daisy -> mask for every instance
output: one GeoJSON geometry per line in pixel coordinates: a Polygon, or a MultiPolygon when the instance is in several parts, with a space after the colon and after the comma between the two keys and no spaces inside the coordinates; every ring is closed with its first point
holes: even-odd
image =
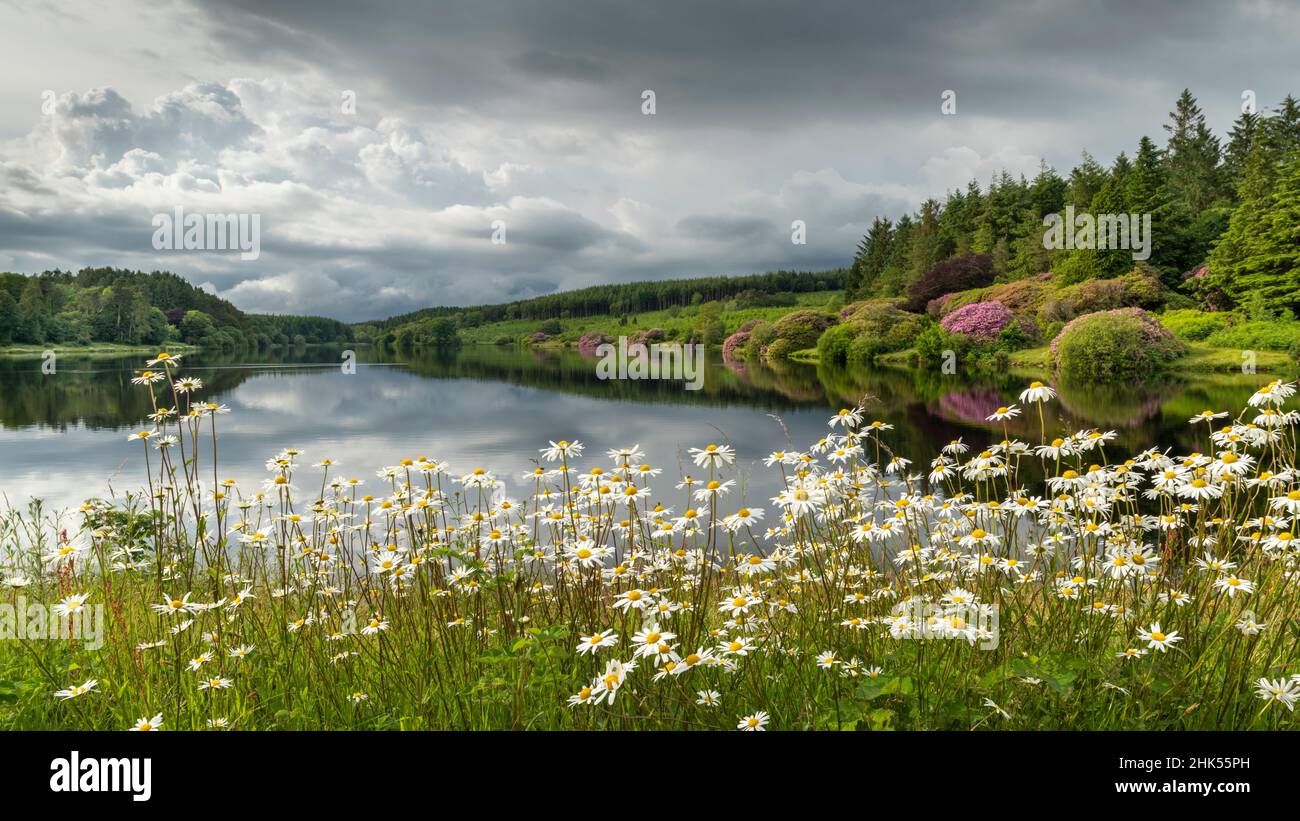
{"type": "Polygon", "coordinates": [[[158,613],[165,615],[175,615],[188,613],[191,607],[189,600],[192,594],[187,592],[183,597],[177,598],[165,593],[162,604],[154,604],[150,606],[158,613]]]}
{"type": "Polygon", "coordinates": [[[89,679],[80,685],[75,685],[68,688],[56,691],[54,695],[62,700],[66,700],[80,696],[94,689],[98,683],[96,679],[89,679]]]}
{"type": "Polygon", "coordinates": [[[85,604],[89,597],[88,593],[71,595],[51,607],[55,615],[65,617],[83,613],[85,609],[85,604]]]}
{"type": "Polygon", "coordinates": [[[699,690],[697,694],[696,704],[701,706],[712,707],[716,707],[720,706],[720,695],[717,691],[709,690],[699,690]]]}
{"type": "Polygon", "coordinates": [[[863,408],[857,408],[851,409],[846,408],[842,409],[828,421],[828,426],[833,427],[838,425],[845,429],[855,428],[861,425],[863,417],[863,408]]]}
{"type": "Polygon", "coordinates": [[[162,714],[160,713],[151,718],[140,717],[130,729],[128,730],[142,732],[158,730],[162,726],[163,722],[162,714]]]}
{"type": "Polygon", "coordinates": [[[986,421],[1003,421],[1017,417],[1020,413],[1019,407],[1013,404],[1009,407],[1003,406],[996,409],[993,413],[986,417],[986,421]]]}
{"type": "Polygon", "coordinates": [[[572,457],[580,456],[584,448],[582,443],[574,441],[560,440],[559,442],[553,441],[549,442],[550,447],[539,450],[545,460],[553,462],[572,457]]]}
{"type": "Polygon", "coordinates": [[[623,685],[629,672],[636,668],[636,661],[626,663],[613,659],[607,662],[605,673],[594,682],[593,702],[597,704],[604,702],[613,705],[617,692],[623,685]]]}
{"type": "Polygon", "coordinates": [[[1148,648],[1155,649],[1165,653],[1169,647],[1183,638],[1175,631],[1163,632],[1159,622],[1153,622],[1147,630],[1139,629],[1138,633],[1141,640],[1148,642],[1148,648]]]}
{"type": "Polygon", "coordinates": [[[737,729],[744,731],[764,731],[770,717],[765,711],[759,711],[755,713],[741,718],[737,725],[737,729]]]}
{"type": "Polygon", "coordinates": [[[1271,680],[1262,677],[1257,681],[1256,692],[1257,696],[1271,705],[1275,702],[1283,704],[1289,711],[1294,711],[1295,702],[1300,695],[1300,690],[1293,679],[1281,679],[1271,680]]]}
{"type": "Polygon", "coordinates": [[[228,678],[218,677],[212,677],[199,682],[198,689],[202,690],[213,689],[227,689],[232,686],[232,680],[228,678]]]}
{"type": "Polygon", "coordinates": [[[732,464],[734,460],[734,451],[730,446],[710,444],[703,448],[692,448],[688,451],[697,467],[715,467],[732,464]]]}
{"type": "Polygon", "coordinates": [[[1300,489],[1290,491],[1283,496],[1273,497],[1270,502],[1270,506],[1272,510],[1287,514],[1293,516],[1300,516],[1300,489]]]}
{"type": "Polygon", "coordinates": [[[1216,580],[1215,587],[1221,591],[1226,593],[1231,598],[1238,594],[1249,594],[1253,592],[1253,583],[1248,580],[1241,579],[1233,575],[1225,575],[1216,580]]]}
{"type": "Polygon", "coordinates": [[[616,645],[620,637],[611,629],[610,629],[587,636],[581,636],[579,644],[576,649],[579,654],[594,654],[602,648],[616,645]]]}
{"type": "Polygon", "coordinates": [[[1053,389],[1038,381],[1033,381],[1026,390],[1022,391],[1019,397],[1021,402],[1032,403],[1040,403],[1049,401],[1057,396],[1053,389]]]}

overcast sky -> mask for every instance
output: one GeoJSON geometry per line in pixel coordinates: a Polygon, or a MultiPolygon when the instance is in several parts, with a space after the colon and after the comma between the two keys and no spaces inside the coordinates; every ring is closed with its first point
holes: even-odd
{"type": "Polygon", "coordinates": [[[1190,86],[1217,132],[1226,132],[1249,88],[1265,107],[1300,89],[1300,4],[1283,2],[872,2],[648,0],[357,3],[351,0],[296,2],[32,2],[0,0],[0,269],[23,271],[103,265],[170,269],[254,312],[318,313],[356,321],[432,305],[498,302],[601,282],[843,266],[872,217],[912,211],[921,200],[1003,170],[1032,176],[1043,159],[1066,174],[1086,148],[1105,163],[1145,134],[1164,140],[1161,124],[1180,90],[1190,86]],[[260,214],[261,257],[244,261],[234,252],[155,251],[152,219],[179,206],[190,212],[260,214]],[[794,219],[807,224],[807,244],[790,242],[794,219]],[[956,92],[956,115],[940,111],[944,90],[956,92]],[[644,90],[655,91],[655,114],[642,113],[644,90]],[[505,244],[491,242],[496,220],[505,223],[505,244]]]}

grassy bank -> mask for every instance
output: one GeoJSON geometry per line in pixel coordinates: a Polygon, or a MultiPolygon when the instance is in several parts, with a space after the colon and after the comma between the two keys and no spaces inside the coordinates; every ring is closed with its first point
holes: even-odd
{"type": "MultiPolygon", "coordinates": [[[[623,317],[606,314],[575,318],[563,318],[556,320],[561,330],[543,345],[574,345],[586,333],[599,332],[615,337],[658,328],[664,329],[666,339],[685,341],[698,326],[699,306],[689,306],[684,308],[645,312],[628,315],[624,324],[623,317]]],[[[744,323],[753,320],[773,321],[800,307],[824,307],[840,294],[836,291],[817,291],[793,295],[792,304],[720,311],[719,316],[726,334],[732,333],[744,323]]],[[[493,344],[526,340],[543,324],[536,320],[507,320],[461,329],[459,333],[463,342],[474,344],[493,344]]]]}
{"type": "MultiPolygon", "coordinates": [[[[54,351],[57,355],[80,356],[123,356],[130,355],[151,356],[160,350],[156,346],[140,345],[124,345],[112,343],[97,343],[85,345],[16,345],[0,346],[0,356],[19,358],[36,357],[42,356],[46,351],[54,351]]],[[[196,346],[180,343],[168,343],[160,348],[172,352],[192,352],[200,349],[196,346]]]]}

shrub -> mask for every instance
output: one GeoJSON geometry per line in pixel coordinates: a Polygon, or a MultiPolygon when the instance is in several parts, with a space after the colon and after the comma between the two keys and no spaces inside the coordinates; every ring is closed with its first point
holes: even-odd
{"type": "Polygon", "coordinates": [[[1158,320],[1176,336],[1187,341],[1202,341],[1212,334],[1229,326],[1235,318],[1230,312],[1205,312],[1193,309],[1166,311],[1158,320]]]}
{"type": "Polygon", "coordinates": [[[983,300],[1000,302],[1016,314],[1036,317],[1040,309],[1054,289],[1050,285],[1032,280],[1019,280],[992,286],[984,291],[983,300]]]}
{"type": "Polygon", "coordinates": [[[946,260],[928,271],[908,288],[908,300],[905,306],[908,311],[919,312],[925,309],[929,301],[949,293],[987,286],[992,283],[994,276],[993,258],[986,254],[967,253],[946,260]]]}
{"type": "Polygon", "coordinates": [[[1168,292],[1152,269],[1140,266],[1124,276],[1108,279],[1088,280],[1060,289],[1056,295],[1046,300],[1039,314],[1041,321],[1068,321],[1083,315],[1123,307],[1137,307],[1149,310],[1162,306],[1168,297],[1168,292]]]}
{"type": "Polygon", "coordinates": [[[1142,309],[1131,307],[1088,314],[1068,322],[1051,344],[1051,355],[1058,373],[1070,380],[1119,381],[1139,378],[1158,370],[1187,352],[1188,345],[1176,337],[1142,309]]]}
{"type": "Polygon", "coordinates": [[[930,300],[927,304],[926,308],[926,312],[931,318],[938,319],[945,313],[945,308],[954,295],[950,293],[930,300]]]}
{"type": "Polygon", "coordinates": [[[931,303],[938,302],[938,314],[936,318],[940,319],[956,310],[986,300],[985,294],[991,289],[985,288],[980,288],[949,294],[931,303]]]}
{"type": "Polygon", "coordinates": [[[744,358],[746,345],[750,337],[750,332],[741,330],[731,335],[724,341],[722,348],[723,357],[725,361],[735,361],[744,358]]]}
{"type": "Polygon", "coordinates": [[[788,342],[794,350],[813,347],[821,335],[831,324],[831,319],[824,314],[811,309],[803,309],[789,313],[777,320],[773,327],[776,338],[788,342]]]}
{"type": "Polygon", "coordinates": [[[665,329],[656,327],[649,329],[636,331],[629,337],[628,344],[650,344],[666,340],[666,333],[665,329]]]}
{"type": "Polygon", "coordinates": [[[766,347],[775,339],[775,332],[773,323],[761,321],[749,331],[750,336],[745,345],[745,357],[749,359],[756,359],[764,356],[766,347]]]}
{"type": "Polygon", "coordinates": [[[876,355],[904,349],[911,346],[928,323],[922,316],[904,311],[891,300],[874,300],[855,304],[844,322],[827,330],[818,341],[819,359],[829,362],[869,363],[876,355]]]}
{"type": "Polygon", "coordinates": [[[947,333],[960,333],[980,342],[988,342],[998,337],[999,333],[1013,321],[1013,312],[1000,302],[990,301],[973,303],[951,313],[941,321],[941,326],[947,333]]]}
{"type": "Polygon", "coordinates": [[[787,359],[796,351],[809,346],[802,346],[791,340],[786,338],[777,338],[768,345],[765,350],[764,355],[768,360],[778,361],[787,359]]]}
{"type": "Polygon", "coordinates": [[[820,361],[830,363],[842,363],[846,361],[849,347],[859,333],[859,328],[852,324],[841,324],[828,329],[819,339],[817,345],[818,357],[820,361]]]}
{"type": "Polygon", "coordinates": [[[597,355],[597,348],[602,344],[614,341],[610,337],[600,332],[590,332],[583,335],[580,339],[578,345],[579,352],[582,356],[589,357],[593,357],[597,355]]]}
{"type": "Polygon", "coordinates": [[[562,331],[561,322],[557,319],[548,319],[540,323],[536,332],[544,334],[549,337],[559,335],[562,331]]]}
{"type": "Polygon", "coordinates": [[[1140,307],[1148,311],[1162,307],[1168,299],[1170,292],[1161,279],[1158,271],[1143,262],[1119,279],[1125,289],[1125,297],[1129,305],[1140,307]]]}

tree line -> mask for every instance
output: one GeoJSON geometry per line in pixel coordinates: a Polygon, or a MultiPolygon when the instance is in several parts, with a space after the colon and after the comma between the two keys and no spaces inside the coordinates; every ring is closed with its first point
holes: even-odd
{"type": "Polygon", "coordinates": [[[1064,178],[1044,162],[1032,180],[1002,172],[982,188],[976,180],[942,200],[926,199],[917,211],[894,220],[877,215],[859,244],[845,281],[845,300],[900,296],[937,265],[967,254],[988,255],[999,281],[1036,277],[1049,271],[1065,284],[1122,275],[1135,265],[1131,250],[1120,248],[1058,248],[1044,242],[1044,217],[1072,207],[1077,214],[1150,214],[1150,263],[1166,284],[1200,297],[1206,309],[1221,310],[1238,305],[1257,292],[1272,309],[1300,311],[1300,104],[1289,94],[1273,111],[1242,110],[1225,141],[1212,132],[1195,97],[1185,89],[1169,114],[1163,144],[1143,135],[1132,156],[1123,151],[1106,167],[1084,151],[1080,163],[1064,178]]]}
{"type": "Polygon", "coordinates": [[[749,292],[768,294],[838,290],[844,287],[844,270],[819,272],[780,271],[736,277],[719,276],[684,279],[644,281],[594,286],[506,303],[468,307],[434,307],[362,324],[373,337],[407,324],[440,317],[452,317],[459,327],[473,327],[494,322],[520,319],[539,320],[588,317],[602,315],[620,316],[687,306],[726,299],[749,292]]]}
{"type": "Polygon", "coordinates": [[[246,314],[227,301],[193,285],[174,273],[162,271],[145,272],[111,268],[84,268],[76,272],[51,270],[32,275],[0,271],[0,343],[82,345],[98,342],[132,345],[162,345],[173,341],[229,350],[251,347],[263,348],[277,344],[341,342],[353,339],[351,326],[327,317],[246,314]]]}

